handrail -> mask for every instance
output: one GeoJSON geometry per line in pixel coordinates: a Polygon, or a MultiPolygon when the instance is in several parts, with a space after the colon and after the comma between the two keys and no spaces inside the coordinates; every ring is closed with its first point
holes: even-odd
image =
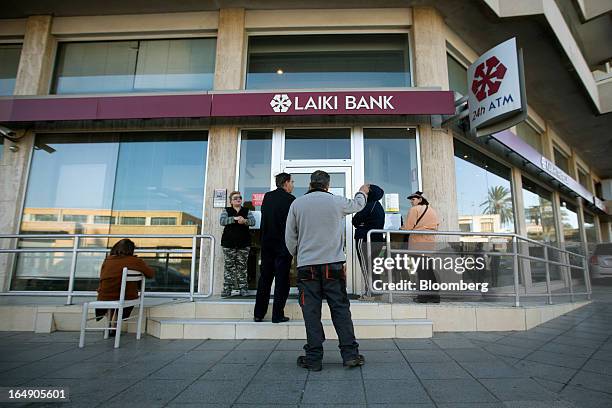
{"type": "MultiPolygon", "coordinates": [[[[454,254],[456,251],[443,251],[403,248],[391,249],[391,235],[423,235],[473,237],[499,237],[508,239],[507,245],[512,245],[512,252],[494,252],[480,251],[481,255],[508,256],[513,258],[513,279],[514,293],[503,294],[498,292],[495,296],[513,296],[515,300],[515,306],[520,306],[520,297],[544,296],[539,294],[520,294],[519,269],[519,259],[544,263],[545,268],[547,302],[551,305],[553,296],[569,296],[574,302],[574,295],[587,295],[587,300],[591,298],[592,290],[586,260],[587,256],[528,238],[514,233],[444,231],[416,230],[396,230],[374,229],[369,231],[366,238],[368,259],[371,261],[367,262],[369,283],[372,289],[372,239],[371,234],[385,234],[386,252],[388,258],[392,253],[403,254],[454,254]],[[569,293],[551,293],[550,265],[563,266],[566,272],[569,288],[569,293]],[[522,253],[518,249],[519,243],[523,241],[545,249],[543,258],[522,253]],[[586,292],[574,292],[571,269],[583,270],[586,292]],[[567,263],[551,260],[549,254],[549,250],[559,251],[558,253],[567,255],[567,263]],[[582,266],[578,266],[571,263],[571,256],[581,259],[582,266]]],[[[392,302],[393,290],[376,290],[381,293],[388,293],[392,302]]],[[[424,293],[417,290],[410,293],[424,293]]],[[[391,280],[391,273],[388,278],[391,280]]]]}
{"type": "MultiPolygon", "coordinates": [[[[80,247],[81,240],[91,238],[134,238],[143,239],[160,238],[187,239],[191,240],[191,249],[183,248],[152,249],[142,248],[136,249],[135,253],[180,253],[191,254],[189,292],[181,292],[163,293],[147,292],[144,296],[153,297],[161,297],[172,296],[177,297],[188,296],[191,302],[196,298],[207,298],[213,295],[215,250],[215,238],[210,234],[199,234],[195,235],[181,234],[0,234],[0,239],[18,239],[12,242],[16,248],[0,248],[0,254],[5,253],[72,253],[68,286],[68,291],[51,291],[43,293],[48,296],[67,296],[67,304],[72,304],[73,296],[92,295],[96,292],[86,291],[74,291],[74,286],[77,262],[77,254],[82,253],[107,253],[110,249],[98,247],[80,247]],[[202,250],[203,240],[210,240],[209,261],[209,273],[208,292],[204,294],[195,291],[196,265],[198,242],[202,250]],[[24,239],[68,239],[73,240],[72,247],[66,246],[55,248],[48,248],[32,247],[18,248],[18,243],[24,239]]],[[[22,295],[39,295],[41,292],[17,291],[22,295]]],[[[11,295],[17,292],[7,292],[0,295],[11,295]]]]}

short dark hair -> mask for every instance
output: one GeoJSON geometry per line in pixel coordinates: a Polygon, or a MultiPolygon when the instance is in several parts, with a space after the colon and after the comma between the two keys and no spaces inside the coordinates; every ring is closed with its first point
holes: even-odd
{"type": "Polygon", "coordinates": [[[328,189],[330,182],[330,177],[328,173],[321,170],[317,170],[311,174],[310,181],[310,189],[328,189]]]}
{"type": "Polygon", "coordinates": [[[290,181],[291,179],[291,174],[285,172],[281,172],[275,176],[275,183],[278,188],[282,188],[286,182],[290,181]]]}
{"type": "Polygon", "coordinates": [[[114,244],[110,251],[110,255],[126,255],[131,256],[134,254],[135,246],[134,242],[129,239],[122,239],[114,244]]]}

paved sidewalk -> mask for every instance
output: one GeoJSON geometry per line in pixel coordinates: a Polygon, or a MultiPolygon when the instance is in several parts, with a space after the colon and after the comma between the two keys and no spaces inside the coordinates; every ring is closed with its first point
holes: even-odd
{"type": "Polygon", "coordinates": [[[342,367],[336,341],[327,341],[323,372],[309,372],[295,366],[304,342],[292,340],[160,340],[147,336],[137,343],[132,334],[124,336],[120,350],[112,349],[112,340],[103,341],[101,333],[90,333],[85,349],[77,349],[78,333],[62,332],[44,334],[0,332],[0,386],[67,386],[70,390],[72,403],[57,406],[78,406],[183,407],[191,405],[201,407],[463,407],[467,408],[528,407],[612,407],[612,304],[608,293],[603,299],[526,332],[437,333],[433,339],[362,340],[360,349],[367,359],[365,367],[349,370],[342,367]]]}

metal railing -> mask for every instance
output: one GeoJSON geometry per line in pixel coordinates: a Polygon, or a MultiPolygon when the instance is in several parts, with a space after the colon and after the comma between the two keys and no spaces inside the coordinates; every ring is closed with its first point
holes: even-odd
{"type": "MultiPolygon", "coordinates": [[[[393,248],[391,235],[426,235],[460,237],[505,238],[512,246],[512,251],[508,252],[490,251],[479,251],[478,255],[505,257],[512,257],[513,281],[513,293],[494,293],[489,296],[514,297],[514,306],[520,306],[521,297],[541,297],[545,295],[548,303],[552,304],[553,296],[570,296],[572,302],[576,295],[586,295],[587,299],[591,299],[592,289],[587,264],[587,256],[528,238],[512,233],[461,232],[453,231],[394,230],[381,230],[369,230],[366,241],[368,261],[368,277],[371,289],[372,287],[373,266],[372,259],[372,234],[383,234],[385,238],[384,245],[385,256],[390,258],[395,254],[423,255],[442,254],[452,254],[456,255],[459,253],[448,246],[448,250],[409,249],[405,243],[401,248],[393,248]],[[545,280],[546,290],[545,294],[539,293],[521,293],[519,275],[522,269],[520,260],[545,263],[545,280]],[[553,293],[551,282],[550,270],[551,264],[560,267],[565,271],[565,277],[570,292],[553,293]],[[585,292],[574,292],[572,269],[583,271],[585,292]],[[543,257],[533,256],[527,251],[519,251],[519,244],[524,242],[543,249],[543,257]],[[549,252],[554,251],[562,255],[558,261],[551,258],[549,252]],[[578,258],[581,266],[576,265],[571,262],[573,257],[578,258]]],[[[390,303],[393,298],[393,293],[431,294],[429,292],[417,290],[407,291],[375,290],[376,293],[388,293],[390,303]]],[[[465,296],[472,296],[465,293],[454,293],[454,295],[465,296]]],[[[392,276],[389,272],[389,281],[391,282],[392,276]]],[[[479,241],[467,241],[471,243],[476,243],[479,241]]],[[[524,275],[522,282],[526,282],[524,275]]],[[[501,242],[490,242],[497,244],[501,242]]]]}
{"type": "Polygon", "coordinates": [[[73,296],[93,296],[97,292],[89,291],[74,291],[77,266],[77,256],[81,253],[108,253],[110,248],[102,247],[80,247],[81,240],[96,238],[113,239],[133,238],[138,239],[191,239],[191,249],[185,248],[150,249],[144,248],[134,250],[138,253],[191,254],[189,292],[146,292],[145,297],[188,297],[192,301],[196,298],[206,298],[212,296],[213,292],[214,278],[215,238],[209,234],[190,235],[180,234],[127,234],[123,235],[111,234],[0,234],[0,240],[12,239],[11,248],[0,248],[0,254],[41,253],[66,253],[71,254],[71,260],[68,279],[68,287],[66,291],[13,291],[1,293],[3,295],[67,296],[67,304],[72,304],[73,296]],[[204,294],[195,290],[195,279],[203,258],[204,240],[210,240],[208,263],[208,292],[204,294]],[[72,247],[19,247],[20,242],[26,239],[36,240],[40,239],[49,240],[53,239],[72,240],[72,247]],[[196,264],[198,248],[200,249],[200,262],[196,270],[196,264]]]}

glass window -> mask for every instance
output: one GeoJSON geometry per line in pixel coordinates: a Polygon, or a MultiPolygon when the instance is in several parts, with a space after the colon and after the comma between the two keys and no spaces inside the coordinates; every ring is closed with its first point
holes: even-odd
{"type": "Polygon", "coordinates": [[[0,47],[0,96],[9,95],[13,95],[15,84],[22,46],[20,44],[2,44],[0,47]]]}
{"type": "Polygon", "coordinates": [[[145,225],[146,223],[146,217],[120,217],[120,224],[127,225],[145,225]]]}
{"type": "MultiPolygon", "coordinates": [[[[239,172],[238,179],[238,189],[243,195],[244,206],[253,211],[259,212],[262,207],[253,205],[252,195],[256,193],[260,194],[270,191],[271,177],[272,130],[243,130],[241,134],[239,172]]],[[[261,247],[261,238],[260,231],[257,227],[253,231],[251,248],[248,263],[247,276],[250,289],[256,289],[259,276],[259,270],[261,247]]]]}
{"type": "Polygon", "coordinates": [[[465,67],[449,54],[447,54],[447,61],[449,80],[449,89],[453,91],[457,92],[464,96],[468,94],[467,71],[465,67]]]}
{"type": "Polygon", "coordinates": [[[590,178],[587,172],[582,169],[582,168],[578,167],[578,175],[579,183],[583,186],[589,191],[592,192],[591,181],[590,183],[590,178]]]}
{"type": "Polygon", "coordinates": [[[408,34],[333,34],[331,35],[307,35],[253,36],[249,37],[248,54],[248,64],[246,89],[348,88],[389,87],[411,87],[408,40],[408,34]]]}
{"type": "Polygon", "coordinates": [[[284,156],[285,160],[303,160],[316,159],[320,160],[329,159],[351,159],[351,129],[347,128],[328,128],[324,129],[285,129],[285,151],[284,156]]]}
{"type": "Polygon", "coordinates": [[[177,225],[177,218],[175,217],[152,217],[151,220],[151,225],[177,225]]]}
{"type": "Polygon", "coordinates": [[[577,210],[577,206],[567,200],[561,198],[561,205],[560,209],[563,228],[563,232],[566,248],[569,250],[573,250],[576,252],[582,252],[577,210]]]}
{"type": "Polygon", "coordinates": [[[554,157],[555,165],[561,169],[567,174],[571,176],[570,170],[569,167],[569,160],[567,156],[561,150],[556,147],[553,148],[554,152],[554,157]]]}
{"type": "Polygon", "coordinates": [[[409,212],[410,204],[406,197],[418,189],[419,172],[417,156],[416,133],[415,129],[365,128],[364,133],[364,172],[365,182],[377,184],[388,194],[399,194],[400,206],[400,213],[405,216],[409,212]]]}
{"type": "Polygon", "coordinates": [[[594,216],[587,212],[584,212],[584,225],[587,241],[587,243],[592,244],[597,242],[597,236],[594,216]]]}
{"type": "Polygon", "coordinates": [[[94,218],[94,224],[115,224],[115,217],[107,216],[103,216],[95,215],[94,218]]]}
{"type": "MultiPolygon", "coordinates": [[[[115,234],[120,235],[156,233],[197,235],[201,228],[208,133],[200,131],[181,132],[164,132],[112,133],[65,135],[37,135],[35,143],[51,146],[55,151],[34,150],[28,183],[21,233],[115,234]],[[155,218],[162,220],[157,224],[155,218]],[[52,221],[42,223],[38,220],[52,221]]],[[[13,290],[67,290],[71,254],[61,253],[33,253],[19,255],[12,284],[13,290]]],[[[149,291],[185,291],[189,290],[190,254],[140,253],[141,257],[156,271],[156,278],[146,282],[149,291]]],[[[97,288],[100,269],[105,253],[83,253],[78,254],[75,286],[75,290],[93,290],[97,288]]],[[[191,239],[133,238],[137,248],[191,248],[191,239]]],[[[21,246],[72,247],[71,239],[51,239],[42,244],[40,240],[21,240],[21,246]]],[[[108,248],[115,243],[115,239],[97,238],[83,238],[80,247],[108,248]]]]}
{"type": "Polygon", "coordinates": [[[494,232],[514,232],[514,218],[512,193],[510,179],[510,169],[504,166],[493,159],[455,139],[454,145],[455,153],[455,163],[457,186],[457,197],[459,216],[459,223],[468,222],[472,224],[477,232],[477,226],[482,230],[483,224],[494,232]]]}
{"type": "Polygon", "coordinates": [[[62,218],[64,222],[86,223],[87,223],[88,217],[87,215],[68,214],[64,214],[62,218]]]}
{"type": "Polygon", "coordinates": [[[516,127],[517,135],[537,151],[542,154],[542,149],[541,134],[529,124],[525,122],[520,122],[516,127]]]}
{"type": "Polygon", "coordinates": [[[94,42],[61,43],[59,46],[54,86],[54,92],[58,94],[87,93],[108,93],[195,90],[207,90],[212,89],[214,70],[216,38],[194,39],[94,42]]]}
{"type": "Polygon", "coordinates": [[[556,229],[556,225],[553,208],[552,197],[552,193],[536,184],[530,180],[522,177],[524,209],[528,238],[553,244],[557,242],[556,229]]]}

